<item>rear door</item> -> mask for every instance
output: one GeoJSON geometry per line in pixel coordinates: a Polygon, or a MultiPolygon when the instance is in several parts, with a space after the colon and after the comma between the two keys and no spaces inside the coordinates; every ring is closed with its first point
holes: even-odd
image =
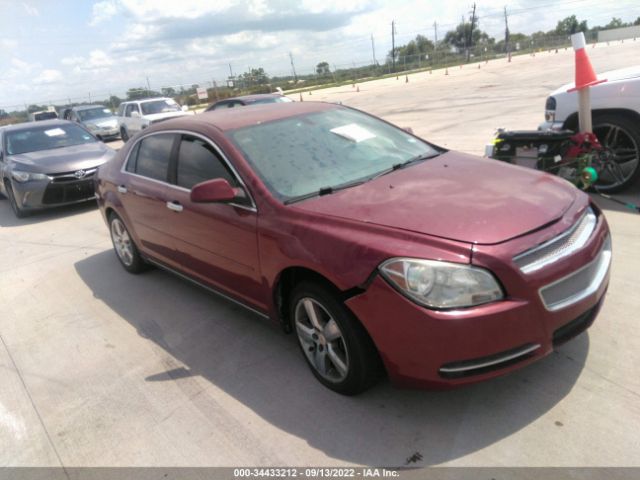
{"type": "Polygon", "coordinates": [[[173,242],[170,232],[172,228],[171,218],[168,214],[167,205],[168,173],[171,156],[176,148],[179,135],[171,133],[159,133],[142,138],[131,151],[124,168],[123,184],[117,186],[124,210],[129,221],[132,225],[140,243],[140,248],[147,254],[164,263],[172,263],[174,259],[173,242]]]}
{"type": "Polygon", "coordinates": [[[240,178],[223,156],[219,148],[206,137],[183,134],[180,139],[173,171],[172,186],[167,188],[168,206],[173,211],[171,232],[175,240],[175,262],[181,264],[186,273],[202,282],[227,293],[259,309],[266,310],[266,301],[260,279],[257,239],[257,211],[250,196],[230,204],[220,203],[193,203],[190,199],[191,188],[198,183],[215,178],[224,178],[234,187],[243,187],[240,178]]]}

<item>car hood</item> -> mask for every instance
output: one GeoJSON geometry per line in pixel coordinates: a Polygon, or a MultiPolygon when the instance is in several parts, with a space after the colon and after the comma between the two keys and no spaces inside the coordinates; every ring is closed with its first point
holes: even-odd
{"type": "Polygon", "coordinates": [[[144,119],[145,118],[152,122],[171,118],[185,116],[193,114],[191,112],[177,111],[179,112],[166,112],[154,114],[150,114],[144,115],[144,119]]]}
{"type": "Polygon", "coordinates": [[[11,156],[11,161],[15,163],[15,169],[23,169],[30,172],[36,172],[50,174],[70,172],[82,169],[87,169],[96,167],[104,163],[115,155],[115,151],[106,146],[100,142],[92,143],[15,155],[11,156]]]}
{"type": "Polygon", "coordinates": [[[497,161],[454,152],[448,152],[430,160],[392,173],[358,186],[293,204],[297,208],[312,212],[421,233],[464,242],[483,244],[495,244],[517,237],[556,221],[563,215],[575,200],[578,190],[562,179],[551,175],[497,161]]]}
{"type": "MultiPolygon", "coordinates": [[[[606,85],[607,82],[612,82],[628,80],[640,77],[640,65],[627,68],[609,71],[603,73],[597,74],[598,80],[607,80],[605,83],[596,85],[590,88],[597,88],[601,85],[606,85]]],[[[561,86],[552,92],[551,95],[556,95],[567,92],[570,89],[574,88],[575,84],[572,82],[561,86]]]]}
{"type": "Polygon", "coordinates": [[[118,126],[118,122],[117,117],[114,116],[110,117],[106,117],[94,120],[83,122],[85,125],[90,126],[92,125],[103,128],[115,128],[118,126]]]}

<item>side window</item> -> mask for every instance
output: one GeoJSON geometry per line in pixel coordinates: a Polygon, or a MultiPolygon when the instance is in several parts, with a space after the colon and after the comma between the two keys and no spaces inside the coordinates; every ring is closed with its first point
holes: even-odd
{"type": "Polygon", "coordinates": [[[137,142],[130,153],[128,159],[126,167],[126,171],[133,173],[137,172],[136,171],[138,153],[140,146],[141,142],[137,142]]]}
{"type": "Polygon", "coordinates": [[[223,109],[224,108],[228,108],[229,106],[229,102],[220,102],[215,105],[214,106],[213,110],[223,109]]]}
{"type": "Polygon", "coordinates": [[[131,117],[131,113],[134,111],[139,112],[139,110],[138,105],[134,103],[135,104],[129,104],[126,106],[125,115],[127,117],[131,117]]]}
{"type": "Polygon", "coordinates": [[[199,138],[186,135],[183,135],[180,145],[177,166],[177,185],[189,189],[198,183],[215,178],[224,178],[233,186],[237,186],[236,180],[210,144],[199,138]]]}
{"type": "MultiPolygon", "coordinates": [[[[140,141],[136,151],[132,152],[129,162],[134,158],[135,165],[134,166],[136,174],[165,182],[167,181],[168,169],[171,153],[175,136],[174,134],[158,134],[147,137],[140,141]]],[[[127,169],[129,172],[129,165],[128,163],[127,169]]]]}

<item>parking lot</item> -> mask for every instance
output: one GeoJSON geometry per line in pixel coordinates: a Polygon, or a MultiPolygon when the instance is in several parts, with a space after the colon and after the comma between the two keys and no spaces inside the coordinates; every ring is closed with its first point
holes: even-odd
{"type": "MultiPolygon", "coordinates": [[[[613,233],[614,256],[609,294],[594,326],[547,358],[512,375],[462,389],[445,392],[396,390],[386,381],[365,394],[350,398],[331,393],[316,381],[304,363],[292,336],[283,335],[279,328],[168,273],[156,269],[138,276],[127,274],[117,262],[105,225],[95,205],[80,205],[16,220],[6,199],[0,200],[0,466],[193,466],[282,465],[491,466],[640,466],[640,346],[638,280],[640,269],[640,216],[608,200],[594,199],[604,209],[613,233]]],[[[573,79],[573,53],[570,49],[489,62],[417,74],[334,88],[302,94],[304,99],[340,102],[371,112],[447,148],[481,154],[497,127],[534,128],[543,120],[544,99],[551,90],[573,79]]],[[[638,58],[640,41],[598,46],[588,52],[597,71],[626,67],[630,58],[638,58]]],[[[621,197],[640,203],[638,185],[621,197]]]]}

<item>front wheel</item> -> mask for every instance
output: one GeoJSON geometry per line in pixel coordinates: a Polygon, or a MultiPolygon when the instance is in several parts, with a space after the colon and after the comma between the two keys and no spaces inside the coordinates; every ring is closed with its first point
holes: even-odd
{"type": "Polygon", "coordinates": [[[345,307],[339,299],[336,292],[324,285],[317,283],[303,282],[292,291],[290,317],[293,321],[299,345],[312,372],[321,383],[332,390],[345,395],[354,395],[362,392],[374,385],[378,378],[381,368],[377,351],[372,341],[362,326],[345,307]]]}
{"type": "Polygon", "coordinates": [[[109,226],[112,242],[117,256],[121,264],[128,272],[136,274],[146,270],[146,264],[142,258],[133,240],[124,223],[120,217],[112,212],[109,217],[109,226]]]}
{"type": "Polygon", "coordinates": [[[5,190],[7,194],[7,197],[14,213],[17,218],[23,218],[27,216],[27,212],[24,209],[20,208],[15,198],[15,195],[12,188],[10,180],[5,180],[5,190]]]}
{"type": "Polygon", "coordinates": [[[121,127],[120,130],[121,138],[123,142],[127,142],[129,140],[129,136],[125,127],[121,127]]]}
{"type": "Polygon", "coordinates": [[[624,116],[609,114],[595,116],[593,130],[599,141],[612,155],[612,160],[604,164],[604,168],[599,173],[599,179],[595,186],[599,190],[605,192],[618,192],[632,185],[640,175],[640,125],[624,116]]]}

